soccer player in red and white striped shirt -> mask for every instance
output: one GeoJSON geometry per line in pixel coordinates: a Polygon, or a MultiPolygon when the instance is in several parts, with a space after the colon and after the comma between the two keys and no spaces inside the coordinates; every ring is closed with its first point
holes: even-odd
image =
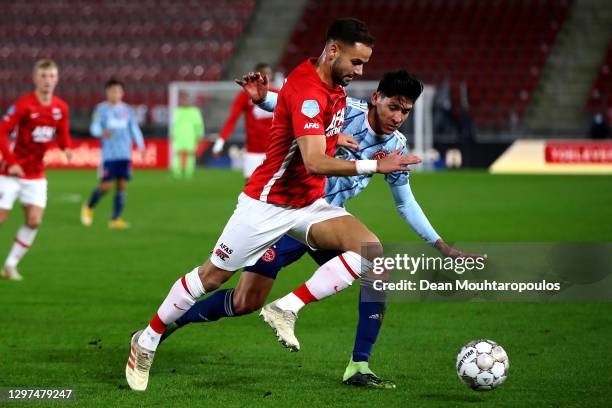
{"type": "MultiPolygon", "coordinates": [[[[189,310],[200,296],[213,291],[230,278],[236,270],[255,263],[285,233],[315,248],[339,250],[341,254],[321,266],[317,271],[342,282],[347,274],[364,274],[371,268],[371,258],[382,255],[382,248],[377,237],[362,223],[342,208],[330,205],[323,198],[326,175],[352,176],[357,174],[388,173],[407,170],[406,165],[419,163],[418,158],[400,155],[398,151],[378,160],[349,161],[334,158],[336,143],[344,121],[346,98],[343,87],[362,74],[364,64],[369,61],[374,40],[365,24],[355,19],[338,19],[329,27],[324,50],[319,57],[306,60],[291,73],[279,94],[265,160],[254,172],[238,200],[238,204],[206,263],[177,280],[147,327],[135,333],[132,338],[130,355],[126,367],[126,379],[131,389],[143,391],[147,388],[149,372],[155,352],[167,325],[174,322],[189,310]],[[371,243],[367,254],[362,254],[362,246],[364,242],[371,243]]],[[[282,325],[291,325],[296,318],[278,309],[278,315],[270,318],[277,322],[277,333],[282,325]]],[[[231,296],[219,299],[219,307],[226,307],[231,314],[235,301],[231,296]]],[[[244,285],[256,285],[257,281],[247,280],[239,282],[244,285]]]]}
{"type": "Polygon", "coordinates": [[[36,62],[33,71],[33,79],[35,90],[18,99],[6,114],[0,123],[0,150],[2,157],[0,164],[0,225],[5,222],[17,198],[25,210],[25,224],[19,229],[13,246],[4,264],[1,276],[6,279],[21,280],[22,278],[16,268],[19,262],[31,246],[35,238],[42,219],[47,199],[47,181],[45,177],[43,160],[46,150],[55,142],[63,149],[66,156],[70,158],[70,145],[68,107],[64,101],[53,95],[58,81],[58,66],[51,60],[43,59],[36,62]],[[15,130],[16,134],[12,147],[8,135],[15,130]]]}

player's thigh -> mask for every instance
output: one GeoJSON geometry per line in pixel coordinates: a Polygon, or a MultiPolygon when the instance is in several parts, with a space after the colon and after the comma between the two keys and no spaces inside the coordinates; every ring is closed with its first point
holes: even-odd
{"type": "Polygon", "coordinates": [[[227,223],[211,254],[210,260],[218,268],[228,271],[234,271],[246,266],[252,265],[294,225],[297,210],[271,205],[252,198],[243,193],[239,197],[237,207],[227,223]]]}
{"type": "Polygon", "coordinates": [[[378,237],[373,233],[360,221],[351,215],[341,216],[313,224],[309,229],[307,238],[310,246],[317,249],[328,250],[352,251],[368,258],[373,258],[381,255],[382,250],[378,237]]]}
{"type": "Polygon", "coordinates": [[[274,283],[274,278],[269,277],[253,272],[243,271],[233,294],[233,302],[235,314],[240,315],[250,313],[262,307],[267,297],[271,290],[274,283]]]}
{"type": "Polygon", "coordinates": [[[37,228],[41,224],[47,201],[47,179],[39,179],[37,180],[20,180],[21,188],[19,194],[19,199],[24,208],[26,224],[31,228],[37,228]]]}
{"type": "Polygon", "coordinates": [[[0,223],[4,222],[8,216],[8,214],[13,207],[15,201],[19,195],[19,192],[21,188],[18,179],[14,178],[15,177],[0,176],[0,209],[5,215],[0,215],[0,223]]]}

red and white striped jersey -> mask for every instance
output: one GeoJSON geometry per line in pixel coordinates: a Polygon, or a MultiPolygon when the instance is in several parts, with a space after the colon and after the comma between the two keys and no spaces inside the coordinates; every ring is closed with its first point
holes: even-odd
{"type": "Polygon", "coordinates": [[[297,138],[309,135],[325,134],[327,142],[325,153],[333,158],[338,137],[343,125],[346,102],[346,94],[340,85],[329,86],[322,82],[314,67],[315,59],[309,59],[298,66],[291,72],[279,94],[271,130],[265,161],[258,167],[250,178],[243,192],[252,198],[265,202],[293,207],[305,207],[323,196],[326,178],[325,176],[309,174],[306,170],[297,143],[297,138]]]}

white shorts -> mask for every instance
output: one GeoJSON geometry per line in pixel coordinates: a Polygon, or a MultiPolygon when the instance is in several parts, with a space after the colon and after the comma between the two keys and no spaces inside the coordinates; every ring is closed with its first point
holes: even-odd
{"type": "Polygon", "coordinates": [[[225,227],[211,254],[211,262],[219,268],[228,271],[234,271],[246,266],[254,265],[268,248],[286,234],[308,245],[307,240],[308,231],[312,225],[329,219],[351,215],[343,208],[331,205],[323,199],[319,199],[307,207],[297,208],[283,207],[259,201],[241,193],[238,199],[237,207],[225,227]]]}
{"type": "Polygon", "coordinates": [[[245,152],[243,160],[243,173],[245,178],[249,178],[253,173],[258,166],[264,161],[265,157],[265,153],[253,153],[245,152]]]}
{"type": "Polygon", "coordinates": [[[0,209],[4,209],[8,210],[12,209],[15,200],[18,199],[22,205],[33,205],[44,208],[46,207],[47,199],[47,179],[24,179],[0,175],[0,209]]]}

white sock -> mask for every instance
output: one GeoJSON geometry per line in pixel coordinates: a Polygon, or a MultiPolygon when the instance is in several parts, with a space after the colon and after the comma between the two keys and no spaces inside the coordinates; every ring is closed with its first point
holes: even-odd
{"type": "Polygon", "coordinates": [[[198,272],[199,268],[196,268],[175,282],[166,298],[159,308],[156,314],[140,337],[138,342],[141,346],[153,351],[156,350],[166,325],[174,322],[186,313],[193,305],[199,297],[205,294],[205,290],[201,282],[198,272]]]}
{"type": "Polygon", "coordinates": [[[291,311],[297,314],[302,307],[309,303],[320,300],[343,290],[350,286],[354,281],[365,274],[372,269],[372,263],[353,251],[348,251],[330,260],[318,268],[310,279],[292,292],[275,302],[278,307],[284,310],[291,311]]]}
{"type": "Polygon", "coordinates": [[[16,267],[21,259],[26,254],[33,242],[37,234],[38,229],[33,229],[23,224],[17,232],[15,241],[7,258],[4,265],[11,267],[16,267]]]}

